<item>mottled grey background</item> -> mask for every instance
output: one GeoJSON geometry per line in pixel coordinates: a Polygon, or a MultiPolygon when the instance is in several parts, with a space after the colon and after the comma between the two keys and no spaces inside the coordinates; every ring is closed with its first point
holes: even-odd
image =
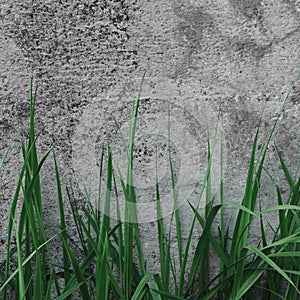
{"type": "MultiPolygon", "coordinates": [[[[221,123],[217,140],[213,172],[213,190],[218,194],[220,144],[224,147],[225,196],[227,201],[241,201],[252,141],[261,113],[264,108],[260,145],[264,141],[290,85],[300,68],[300,2],[296,0],[265,0],[189,1],[185,0],[115,1],[111,0],[77,1],[56,1],[0,0],[0,156],[8,147],[12,148],[0,180],[7,185],[0,191],[0,255],[4,250],[9,207],[18,169],[21,165],[18,129],[23,135],[28,131],[29,85],[32,69],[39,86],[36,110],[37,130],[43,130],[38,145],[41,154],[54,141],[64,184],[73,181],[80,202],[80,179],[85,180],[93,192],[101,142],[114,130],[113,116],[118,120],[125,132],[129,121],[130,102],[137,93],[144,70],[147,69],[142,96],[137,136],[135,171],[138,179],[136,183],[143,209],[151,208],[155,160],[155,141],[161,133],[161,165],[160,172],[161,186],[166,199],[170,193],[170,181],[166,160],[166,123],[170,104],[173,123],[171,140],[175,168],[181,177],[192,174],[195,180],[184,181],[182,189],[188,192],[182,198],[180,214],[184,226],[183,239],[186,234],[192,216],[186,200],[196,201],[200,189],[193,189],[203,179],[207,153],[206,149],[207,131],[213,136],[221,97],[222,103],[221,123]]],[[[299,123],[300,87],[298,83],[291,95],[276,132],[277,143],[294,175],[299,164],[299,146],[300,142],[299,123]]],[[[42,176],[46,223],[54,233],[58,219],[52,162],[48,161],[42,176]]],[[[150,223],[143,225],[145,246],[150,268],[156,258],[155,226],[150,223]]],[[[284,186],[283,176],[278,164],[274,148],[270,147],[266,165],[278,183],[284,186]]],[[[262,197],[264,206],[272,205],[274,198],[267,193],[270,183],[266,177],[261,183],[267,192],[262,197]]],[[[118,139],[113,157],[123,166],[122,142],[118,139]]],[[[154,216],[150,210],[150,215],[142,215],[143,223],[154,216]]],[[[233,211],[228,209],[228,219],[233,211]]],[[[255,239],[255,226],[252,230],[255,239]]]]}

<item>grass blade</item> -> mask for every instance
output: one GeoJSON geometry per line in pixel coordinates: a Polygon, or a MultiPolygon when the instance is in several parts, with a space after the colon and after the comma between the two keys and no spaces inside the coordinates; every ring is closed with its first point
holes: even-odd
{"type": "MultiPolygon", "coordinates": [[[[64,240],[67,240],[67,236],[66,229],[67,228],[65,220],[64,208],[62,192],[60,177],[57,164],[56,156],[54,150],[53,152],[53,156],[55,168],[56,180],[57,190],[58,196],[58,200],[60,216],[60,226],[62,231],[62,235],[64,240]]],[[[70,278],[69,266],[69,262],[68,253],[63,244],[63,265],[64,275],[65,285],[66,285],[70,278]]],[[[71,298],[66,298],[69,299],[71,298]]]]}
{"type": "Polygon", "coordinates": [[[288,275],[272,260],[259,249],[255,247],[251,246],[246,247],[251,251],[255,253],[260,257],[276,271],[284,278],[296,289],[298,294],[300,294],[300,292],[296,286],[292,281],[288,275]]]}
{"type": "Polygon", "coordinates": [[[75,275],[79,284],[82,283],[80,286],[80,290],[81,294],[83,300],[87,300],[91,299],[90,294],[89,296],[88,288],[86,283],[87,279],[86,279],[80,266],[74,254],[68,245],[66,239],[65,241],[63,237],[60,233],[59,235],[64,246],[66,250],[67,251],[73,267],[74,269],[75,275]]]}
{"type": "Polygon", "coordinates": [[[135,291],[131,299],[132,300],[138,300],[143,299],[148,289],[148,282],[153,276],[153,274],[151,273],[146,275],[145,275],[140,282],[135,291]]]}

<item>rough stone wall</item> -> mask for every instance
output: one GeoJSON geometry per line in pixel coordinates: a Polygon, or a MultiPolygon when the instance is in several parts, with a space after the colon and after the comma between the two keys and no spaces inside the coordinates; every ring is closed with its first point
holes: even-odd
{"type": "MultiPolygon", "coordinates": [[[[165,216],[169,215],[170,180],[166,161],[168,108],[171,104],[171,147],[182,195],[181,218],[184,225],[184,238],[191,216],[186,200],[196,201],[198,190],[192,188],[203,178],[207,154],[206,147],[207,127],[212,137],[217,118],[219,104],[222,97],[221,132],[217,139],[213,173],[213,187],[217,194],[219,175],[219,146],[223,142],[224,150],[225,195],[228,200],[241,201],[249,155],[256,127],[263,109],[261,142],[268,135],[276,114],[290,85],[300,68],[300,4],[298,0],[231,0],[225,1],[149,0],[115,1],[111,0],[57,1],[0,0],[0,9],[0,155],[9,147],[13,147],[0,179],[8,185],[1,191],[0,212],[0,247],[4,249],[9,203],[14,185],[14,177],[21,163],[20,150],[18,144],[18,127],[23,134],[28,129],[29,85],[32,68],[39,86],[38,99],[36,108],[37,128],[43,130],[39,145],[41,153],[54,141],[63,178],[66,184],[69,178],[76,180],[80,176],[89,183],[92,191],[96,184],[95,178],[101,143],[114,129],[114,116],[126,133],[128,126],[131,99],[137,94],[143,73],[147,69],[142,95],[137,135],[135,172],[137,177],[136,185],[143,213],[151,211],[154,185],[155,143],[160,135],[159,151],[161,160],[159,176],[166,203],[165,216]]],[[[299,162],[300,124],[299,104],[299,83],[291,96],[276,132],[277,143],[294,173],[299,162]]],[[[43,177],[46,215],[50,227],[57,223],[56,195],[53,188],[52,165],[47,163],[43,177]]],[[[155,262],[155,235],[148,232],[155,229],[149,221],[153,221],[155,214],[141,214],[140,219],[144,224],[145,250],[155,262]]],[[[267,164],[279,183],[283,176],[275,160],[275,150],[270,146],[267,164]]],[[[113,155],[123,171],[124,153],[121,140],[117,140],[113,155]]],[[[266,195],[264,205],[271,205],[271,198],[266,195]]],[[[268,187],[267,178],[264,183],[268,187]]]]}

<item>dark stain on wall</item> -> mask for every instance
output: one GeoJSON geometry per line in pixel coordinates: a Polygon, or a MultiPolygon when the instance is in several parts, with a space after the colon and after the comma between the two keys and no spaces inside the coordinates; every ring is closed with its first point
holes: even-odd
{"type": "MultiPolygon", "coordinates": [[[[24,56],[26,64],[23,68],[28,70],[28,84],[30,77],[30,70],[34,69],[35,80],[39,83],[37,115],[42,117],[37,123],[45,123],[44,133],[55,141],[66,140],[70,138],[82,112],[90,101],[111,86],[114,85],[125,69],[128,73],[136,68],[136,51],[126,48],[125,44],[129,37],[128,28],[132,23],[132,10],[137,1],[131,1],[130,5],[124,0],[117,1],[107,0],[81,1],[77,0],[65,1],[34,1],[19,1],[11,2],[1,5],[0,11],[1,33],[7,38],[13,40],[24,56]]],[[[24,105],[11,93],[5,100],[10,111],[18,110],[17,122],[22,124],[27,122],[28,109],[20,109],[22,105],[28,107],[28,101],[24,105]]],[[[28,94],[28,89],[23,92],[28,94]]]]}
{"type": "Polygon", "coordinates": [[[229,3],[243,15],[248,18],[256,18],[260,17],[261,13],[261,9],[262,5],[260,0],[229,0],[229,3]]]}
{"type": "Polygon", "coordinates": [[[174,11],[179,20],[178,24],[175,31],[176,33],[176,38],[179,42],[181,46],[185,49],[181,61],[176,69],[175,77],[184,77],[189,76],[190,70],[195,70],[199,68],[198,63],[198,54],[202,51],[205,46],[205,38],[210,36],[214,32],[217,30],[215,25],[213,16],[200,7],[195,7],[186,5],[182,6],[178,5],[174,7],[174,11]]]}

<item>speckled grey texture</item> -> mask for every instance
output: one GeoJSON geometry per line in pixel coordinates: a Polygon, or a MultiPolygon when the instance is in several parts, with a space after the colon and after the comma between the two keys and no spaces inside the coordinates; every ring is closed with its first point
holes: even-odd
{"type": "MultiPolygon", "coordinates": [[[[207,126],[212,137],[220,103],[222,97],[221,130],[224,149],[225,195],[227,200],[240,201],[243,192],[246,170],[256,126],[264,109],[260,144],[268,134],[281,103],[300,66],[300,1],[257,0],[201,1],[192,0],[108,1],[104,0],[84,1],[10,1],[1,0],[0,9],[0,122],[0,155],[11,145],[12,150],[1,177],[1,182],[9,182],[1,192],[1,226],[0,247],[4,249],[9,202],[21,159],[18,143],[18,126],[23,134],[28,129],[28,94],[31,72],[34,67],[35,80],[40,84],[36,110],[37,128],[42,130],[39,147],[41,153],[54,141],[63,178],[66,184],[70,178],[78,182],[79,173],[88,182],[93,190],[100,144],[105,136],[106,126],[111,133],[115,117],[125,130],[129,120],[130,102],[137,93],[143,72],[147,68],[140,110],[140,121],[137,134],[136,171],[138,175],[137,186],[147,209],[153,194],[154,147],[159,127],[162,131],[161,157],[163,162],[165,153],[166,127],[169,104],[173,123],[171,140],[174,147],[174,164],[179,176],[188,175],[203,177],[206,160],[207,126]]],[[[295,172],[299,163],[300,123],[299,110],[300,84],[296,85],[276,132],[277,143],[291,169],[295,172]]],[[[46,165],[43,176],[46,216],[51,228],[57,223],[57,211],[51,162],[46,165]]],[[[155,229],[151,224],[144,224],[145,251],[156,261],[155,229]]],[[[188,192],[183,198],[181,217],[184,226],[183,239],[192,215],[185,200],[196,201],[198,190],[190,192],[188,187],[188,192]]],[[[279,182],[283,179],[274,150],[271,146],[266,164],[279,182]]],[[[213,189],[217,191],[219,176],[219,148],[221,141],[219,134],[216,145],[213,189]]],[[[169,180],[167,167],[162,163],[161,174],[161,184],[167,196],[169,180]]],[[[122,163],[122,148],[120,140],[116,145],[115,156],[122,163]]],[[[272,205],[272,198],[265,197],[264,205],[272,205]]],[[[143,224],[154,216],[143,216],[143,224]]],[[[191,180],[191,186],[196,185],[196,181],[191,180]]],[[[262,181],[268,187],[268,179],[262,181]]]]}

